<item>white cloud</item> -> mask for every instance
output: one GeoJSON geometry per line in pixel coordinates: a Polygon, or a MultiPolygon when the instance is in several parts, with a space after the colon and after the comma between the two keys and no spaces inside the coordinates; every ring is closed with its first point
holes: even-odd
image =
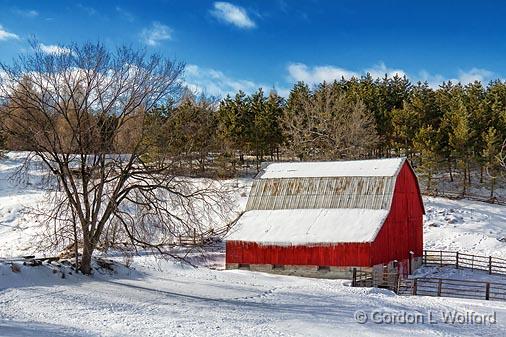
{"type": "Polygon", "coordinates": [[[171,39],[173,30],[169,27],[159,22],[153,22],[149,28],[144,28],[141,33],[141,38],[147,45],[152,46],[157,46],[160,42],[171,39]]]}
{"type": "Polygon", "coordinates": [[[40,14],[35,10],[23,10],[17,9],[13,11],[18,15],[30,18],[36,17],[40,14]]]}
{"type": "Polygon", "coordinates": [[[291,63],[288,67],[289,78],[294,81],[303,81],[309,84],[315,84],[323,82],[323,81],[330,82],[334,80],[340,80],[343,76],[346,80],[352,77],[357,77],[360,75],[358,73],[342,68],[328,65],[324,66],[317,66],[310,68],[306,65],[302,63],[291,63]]]}
{"type": "Polygon", "coordinates": [[[0,25],[0,41],[12,39],[17,40],[19,40],[19,36],[13,33],[9,32],[4,29],[2,25],[0,25]]]}
{"type": "MultiPolygon", "coordinates": [[[[268,85],[244,79],[235,79],[218,70],[210,68],[203,68],[192,64],[186,66],[185,73],[185,83],[191,90],[208,95],[220,97],[226,96],[227,94],[234,95],[240,90],[248,94],[252,93],[261,88],[267,93],[272,89],[272,85],[268,85]]],[[[278,91],[279,94],[288,93],[288,90],[282,89],[278,91]]]]}
{"type": "Polygon", "coordinates": [[[471,83],[475,81],[479,81],[485,85],[490,81],[496,79],[501,79],[499,75],[491,71],[485,69],[479,68],[471,68],[469,71],[459,70],[457,76],[444,76],[440,74],[432,74],[424,70],[420,71],[417,77],[414,78],[415,81],[427,82],[429,86],[435,89],[439,87],[442,83],[450,81],[453,83],[460,83],[465,85],[471,83]]]}
{"type": "Polygon", "coordinates": [[[358,78],[369,73],[374,78],[383,78],[385,75],[390,78],[396,75],[401,77],[405,76],[413,82],[427,82],[431,88],[436,88],[445,81],[459,82],[463,84],[467,84],[475,81],[479,81],[485,84],[489,81],[500,77],[493,72],[485,69],[477,68],[473,68],[467,71],[460,70],[456,76],[444,76],[440,74],[432,74],[424,70],[415,75],[412,75],[401,69],[387,67],[382,61],[376,65],[356,71],[332,65],[316,66],[311,67],[301,63],[290,63],[287,68],[289,82],[303,81],[311,85],[322,83],[323,81],[330,82],[343,78],[348,79],[354,77],[358,78]]]}
{"type": "Polygon", "coordinates": [[[485,84],[489,81],[497,78],[497,75],[489,70],[477,68],[473,68],[468,71],[464,71],[460,70],[459,73],[458,79],[461,83],[465,84],[474,82],[475,81],[479,81],[485,84]]]}
{"type": "Polygon", "coordinates": [[[365,73],[369,73],[373,78],[382,78],[386,75],[388,77],[392,77],[396,76],[396,75],[400,77],[407,76],[406,72],[401,69],[397,69],[389,68],[382,62],[380,62],[380,63],[372,67],[365,70],[365,73]]]}
{"type": "Polygon", "coordinates": [[[210,11],[212,15],[221,21],[231,24],[243,29],[250,29],[256,26],[255,22],[249,17],[247,11],[243,8],[232,4],[228,2],[214,2],[214,9],[210,11]]]}
{"type": "Polygon", "coordinates": [[[447,78],[440,74],[432,74],[425,70],[423,70],[418,73],[418,75],[414,80],[414,81],[427,82],[429,86],[430,87],[436,89],[444,82],[449,80],[455,83],[459,81],[453,78],[447,78]]]}
{"type": "Polygon", "coordinates": [[[83,5],[84,4],[79,3],[78,5],[77,3],[77,7],[81,10],[87,13],[88,15],[93,16],[99,13],[97,11],[95,8],[83,5]]]}
{"type": "Polygon", "coordinates": [[[136,21],[135,20],[135,16],[130,12],[119,6],[116,6],[115,9],[119,15],[120,14],[125,19],[130,22],[136,21]]]}
{"type": "Polygon", "coordinates": [[[47,45],[40,43],[39,46],[40,50],[45,53],[48,54],[62,55],[63,54],[70,54],[71,52],[72,51],[68,48],[56,45],[47,45]]]}
{"type": "Polygon", "coordinates": [[[309,84],[314,84],[321,83],[324,81],[329,82],[342,79],[340,78],[350,79],[354,77],[358,78],[369,73],[374,78],[382,78],[386,75],[389,77],[393,77],[396,75],[401,77],[407,75],[406,72],[401,69],[395,69],[387,67],[383,62],[360,71],[355,71],[335,66],[329,65],[309,67],[302,63],[292,63],[288,65],[289,81],[303,81],[309,84]]]}

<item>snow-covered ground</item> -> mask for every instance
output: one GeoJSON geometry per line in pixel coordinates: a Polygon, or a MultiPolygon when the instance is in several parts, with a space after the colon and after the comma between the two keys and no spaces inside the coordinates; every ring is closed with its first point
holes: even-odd
{"type": "MultiPolygon", "coordinates": [[[[243,271],[229,271],[209,269],[205,265],[223,267],[223,251],[211,254],[209,260],[196,269],[173,262],[160,260],[148,255],[135,257],[133,263],[134,270],[116,267],[116,272],[97,272],[91,277],[72,274],[64,266],[65,278],[48,266],[30,267],[20,266],[20,272],[13,272],[10,265],[0,262],[0,336],[315,336],[504,336],[506,332],[506,302],[500,302],[423,297],[402,297],[385,290],[349,287],[346,280],[324,280],[282,276],[243,271]],[[471,317],[495,313],[495,324],[480,324],[469,322],[450,324],[443,322],[444,316],[455,312],[474,312],[471,317]],[[369,317],[367,323],[361,325],[353,315],[361,311],[369,317]],[[416,316],[419,324],[403,323],[402,318],[416,316]],[[389,319],[398,321],[389,325],[389,319]]],[[[425,198],[426,214],[424,230],[426,248],[464,251],[476,254],[506,257],[506,243],[500,240],[506,236],[506,207],[467,201],[456,201],[438,198],[425,198]]],[[[44,190],[37,184],[38,175],[34,172],[29,185],[19,185],[10,178],[23,158],[22,154],[11,154],[8,159],[0,159],[0,257],[18,256],[34,253],[30,243],[41,228],[35,217],[23,210],[45,203],[44,190]]],[[[421,274],[482,279],[485,275],[461,271],[426,269],[421,274]]],[[[244,205],[250,181],[244,179],[232,182],[239,187],[237,197],[239,205],[244,205]]]]}
{"type": "Polygon", "coordinates": [[[347,280],[322,280],[272,275],[243,271],[219,271],[202,268],[195,269],[161,261],[156,268],[148,268],[155,263],[149,257],[137,258],[135,271],[120,270],[117,274],[95,274],[92,278],[69,274],[63,279],[47,267],[22,267],[20,273],[14,273],[5,265],[0,268],[1,287],[0,294],[0,336],[269,336],[503,336],[506,329],[506,303],[423,297],[402,297],[385,290],[347,287],[347,280]],[[473,312],[477,315],[495,314],[495,324],[444,324],[442,315],[455,312],[473,312]],[[400,317],[404,314],[421,316],[426,324],[380,323],[379,315],[384,320],[394,317],[400,317]],[[368,322],[360,325],[353,315],[361,310],[369,316],[368,322]]]}
{"type": "Polygon", "coordinates": [[[463,200],[452,200],[441,198],[424,197],[424,201],[426,212],[424,223],[424,240],[426,249],[446,250],[466,252],[471,254],[506,258],[506,207],[485,203],[463,200]]]}

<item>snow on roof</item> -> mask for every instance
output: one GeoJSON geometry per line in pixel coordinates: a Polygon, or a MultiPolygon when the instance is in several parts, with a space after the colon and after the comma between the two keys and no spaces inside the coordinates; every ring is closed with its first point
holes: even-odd
{"type": "Polygon", "coordinates": [[[379,209],[282,209],[280,210],[253,210],[245,212],[238,221],[226,239],[230,241],[243,241],[277,245],[298,245],[322,243],[370,242],[374,240],[388,214],[388,210],[379,209]]]}
{"type": "Polygon", "coordinates": [[[323,177],[339,177],[348,176],[352,177],[365,176],[395,176],[398,172],[405,158],[389,158],[387,159],[361,160],[351,161],[308,162],[300,162],[272,163],[263,169],[263,173],[258,177],[262,179],[277,178],[323,177]]]}

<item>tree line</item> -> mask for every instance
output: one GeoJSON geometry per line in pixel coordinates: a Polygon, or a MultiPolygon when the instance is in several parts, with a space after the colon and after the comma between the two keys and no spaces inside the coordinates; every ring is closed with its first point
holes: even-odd
{"type": "Polygon", "coordinates": [[[181,102],[159,106],[152,111],[152,119],[164,125],[159,148],[166,146],[171,155],[197,164],[201,173],[217,167],[222,174],[233,174],[246,164],[253,164],[257,169],[260,162],[266,160],[336,160],[404,156],[408,157],[424,180],[429,191],[435,188],[433,177],[443,174],[451,181],[457,180],[463,194],[467,193],[474,182],[487,183],[492,195],[501,169],[500,155],[506,135],[506,83],[499,80],[484,85],[478,81],[464,85],[460,83],[444,82],[436,89],[423,82],[412,83],[405,77],[394,76],[375,79],[368,75],[359,78],[343,79],[329,83],[325,82],[312,87],[302,82],[295,83],[286,99],[273,90],[266,94],[262,89],[248,95],[241,91],[219,101],[187,93],[181,102]]]}
{"type": "MultiPolygon", "coordinates": [[[[407,156],[424,180],[429,191],[435,188],[433,177],[445,173],[451,182],[457,178],[462,194],[468,193],[474,178],[482,183],[486,180],[493,196],[497,178],[500,173],[500,154],[506,134],[506,83],[498,80],[485,85],[477,81],[466,85],[447,81],[435,89],[424,83],[412,83],[405,77],[394,76],[375,79],[369,74],[360,78],[344,79],[330,83],[325,82],[312,87],[302,82],[295,83],[285,99],[274,90],[266,93],[261,89],[249,95],[241,91],[220,100],[186,91],[181,97],[158,105],[144,114],[141,122],[148,126],[144,141],[149,143],[143,155],[147,158],[170,158],[179,164],[179,168],[199,175],[214,174],[229,176],[238,174],[248,164],[259,170],[259,163],[266,160],[332,160],[407,156]]],[[[15,144],[4,136],[5,147],[13,149],[23,149],[22,144],[15,144]]]]}

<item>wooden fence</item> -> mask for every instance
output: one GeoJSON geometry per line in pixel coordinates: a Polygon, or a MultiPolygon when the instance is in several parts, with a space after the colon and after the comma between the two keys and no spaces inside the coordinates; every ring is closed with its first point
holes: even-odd
{"type": "Polygon", "coordinates": [[[404,280],[404,288],[399,288],[397,292],[402,295],[415,295],[428,296],[445,297],[464,298],[486,300],[506,301],[506,283],[501,283],[481,281],[459,280],[454,279],[432,278],[417,278],[410,280],[404,280]]]}
{"type": "Polygon", "coordinates": [[[495,274],[506,275],[506,259],[489,256],[482,256],[450,251],[434,250],[424,250],[424,254],[422,260],[422,265],[433,266],[453,266],[458,269],[462,269],[479,270],[487,272],[490,274],[495,274]]]}
{"type": "Polygon", "coordinates": [[[378,271],[368,272],[370,271],[361,271],[354,268],[352,276],[352,287],[372,287],[389,289],[395,292],[399,290],[400,283],[403,279],[402,280],[402,275],[396,272],[378,271]]]}
{"type": "MultiPolygon", "coordinates": [[[[354,269],[353,273],[352,286],[359,287],[377,287],[390,289],[400,295],[412,295],[446,297],[465,298],[487,300],[506,301],[506,283],[452,279],[425,277],[411,279],[403,278],[402,274],[384,270],[378,270],[371,272],[359,271],[354,269]]],[[[459,269],[480,270],[491,274],[506,275],[506,259],[488,256],[473,255],[459,252],[436,250],[425,250],[422,259],[422,264],[429,266],[452,266],[459,269]]]]}

